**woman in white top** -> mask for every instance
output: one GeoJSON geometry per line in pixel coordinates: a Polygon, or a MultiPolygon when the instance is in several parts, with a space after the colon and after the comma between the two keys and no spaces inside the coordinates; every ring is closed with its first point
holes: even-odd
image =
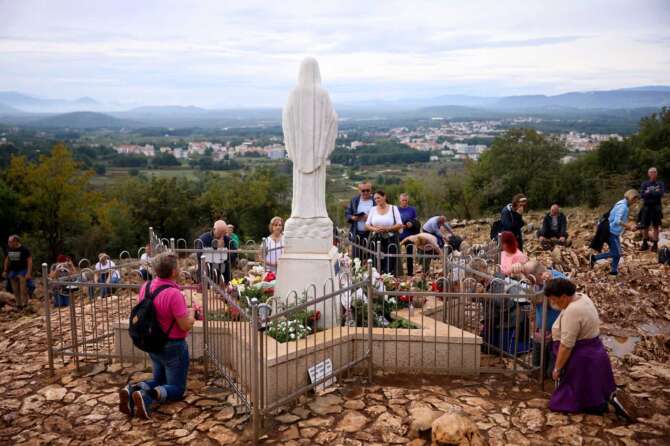
{"type": "MultiPolygon", "coordinates": [[[[101,253],[99,256],[99,260],[95,266],[95,282],[100,283],[120,283],[120,274],[118,270],[114,269],[116,266],[107,254],[101,253]]],[[[101,297],[105,298],[113,293],[111,288],[101,288],[101,297]]]]}
{"type": "MultiPolygon", "coordinates": [[[[377,244],[381,245],[381,251],[386,254],[396,255],[399,251],[399,233],[403,226],[399,211],[396,206],[388,204],[386,198],[385,191],[379,190],[374,193],[374,199],[376,204],[370,211],[365,226],[371,235],[371,241],[375,243],[374,249],[377,250],[377,244]]],[[[397,258],[383,256],[381,263],[381,273],[387,273],[396,274],[396,270],[397,258]]]]}
{"type": "Polygon", "coordinates": [[[278,258],[282,255],[284,246],[283,232],[284,226],[283,221],[281,217],[275,216],[270,221],[269,226],[270,236],[264,239],[263,249],[263,253],[266,271],[277,272],[277,264],[278,258]]]}

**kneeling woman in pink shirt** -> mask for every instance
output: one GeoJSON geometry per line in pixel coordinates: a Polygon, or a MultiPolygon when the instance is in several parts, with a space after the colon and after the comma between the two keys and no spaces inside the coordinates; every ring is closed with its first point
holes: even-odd
{"type": "Polygon", "coordinates": [[[513,273],[513,266],[516,264],[524,264],[529,260],[523,252],[518,249],[518,243],[513,233],[509,231],[506,231],[501,233],[501,246],[502,250],[501,252],[500,267],[503,274],[510,275],[513,273]]]}
{"type": "Polygon", "coordinates": [[[149,354],[152,361],[153,379],[129,385],[119,391],[120,410],[131,416],[136,414],[140,418],[149,419],[153,404],[182,399],[185,392],[189,365],[189,351],[185,339],[196,318],[194,310],[187,307],[185,299],[176,282],[180,272],[176,254],[166,253],[154,258],[152,264],[156,277],[141,288],[138,298],[138,302],[144,299],[149,286],[152,293],[160,287],[164,288],[153,298],[158,322],[169,339],[161,352],[149,354]]]}

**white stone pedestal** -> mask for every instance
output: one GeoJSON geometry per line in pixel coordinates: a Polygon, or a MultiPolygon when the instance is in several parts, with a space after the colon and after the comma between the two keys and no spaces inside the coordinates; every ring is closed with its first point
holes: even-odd
{"type": "MultiPolygon", "coordinates": [[[[303,291],[307,290],[307,298],[312,301],[315,297],[314,289],[311,285],[315,285],[317,298],[324,295],[324,284],[326,294],[339,289],[339,281],[338,274],[339,270],[337,249],[332,244],[328,253],[285,252],[278,260],[277,281],[275,288],[275,295],[281,303],[293,305],[302,298],[303,291]]],[[[317,326],[321,329],[327,329],[339,323],[341,300],[332,298],[309,307],[320,311],[321,316],[317,326]]]]}

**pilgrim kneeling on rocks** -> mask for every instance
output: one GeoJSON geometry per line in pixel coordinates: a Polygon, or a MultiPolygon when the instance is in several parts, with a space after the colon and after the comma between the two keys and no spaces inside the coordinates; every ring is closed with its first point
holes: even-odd
{"type": "Polygon", "coordinates": [[[575,285],[567,279],[557,278],[547,282],[544,291],[552,307],[561,312],[552,327],[553,351],[555,362],[552,377],[558,384],[549,401],[549,407],[552,411],[572,413],[604,414],[608,409],[608,405],[612,404],[617,414],[627,419],[632,419],[632,414],[624,406],[617,392],[609,356],[600,338],[600,322],[598,313],[594,303],[588,296],[582,293],[577,293],[575,285]]]}

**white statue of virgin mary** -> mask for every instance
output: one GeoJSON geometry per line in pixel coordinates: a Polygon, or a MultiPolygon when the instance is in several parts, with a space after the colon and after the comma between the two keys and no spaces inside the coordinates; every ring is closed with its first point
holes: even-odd
{"type": "MultiPolygon", "coordinates": [[[[337,132],[338,117],[331,104],[329,94],[321,86],[321,78],[318,62],[312,57],[302,60],[297,85],[291,92],[283,112],[283,120],[282,124],[285,144],[289,157],[293,162],[293,189],[291,218],[309,219],[316,218],[328,218],[325,197],[327,159],[334,149],[337,132]]],[[[332,222],[330,232],[332,237],[332,222]]]]}

